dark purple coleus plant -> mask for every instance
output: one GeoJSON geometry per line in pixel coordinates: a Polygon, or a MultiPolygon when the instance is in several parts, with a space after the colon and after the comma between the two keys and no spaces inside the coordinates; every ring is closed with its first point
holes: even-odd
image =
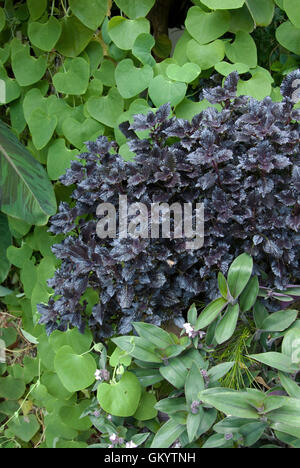
{"type": "Polygon", "coordinates": [[[49,284],[55,291],[48,305],[39,305],[41,319],[49,334],[56,329],[65,330],[69,324],[82,330],[87,324],[99,339],[117,333],[128,334],[134,321],[145,321],[159,325],[171,319],[178,325],[182,324],[182,317],[190,303],[200,296],[207,300],[216,294],[216,274],[220,270],[225,274],[232,260],[243,251],[253,255],[256,270],[262,285],[281,289],[299,280],[300,175],[299,110],[294,109],[293,84],[300,76],[299,70],[288,76],[282,86],[283,102],[275,103],[268,97],[261,102],[244,96],[236,97],[238,75],[234,72],[225,81],[224,86],[205,90],[203,94],[211,103],[222,105],[221,111],[211,107],[195,116],[191,122],[169,117],[170,105],[164,105],[155,114],[137,115],[133,124],[122,124],[121,129],[128,139],[129,148],[136,154],[134,161],[125,162],[119,154],[117,145],[102,137],[95,142],[87,143],[88,152],[80,155],[60,181],[67,186],[75,184],[72,206],[62,202],[57,215],[52,218],[51,232],[67,234],[62,244],[54,246],[53,251],[63,263],[49,284]],[[205,203],[205,241],[203,249],[187,250],[183,239],[99,239],[96,234],[96,210],[99,203],[108,202],[118,207],[120,194],[127,195],[129,204],[141,202],[148,206],[156,202],[205,203]],[[99,292],[99,302],[88,316],[86,302],[81,299],[88,287],[99,292]],[[149,137],[141,140],[134,132],[149,129],[149,137]]]}

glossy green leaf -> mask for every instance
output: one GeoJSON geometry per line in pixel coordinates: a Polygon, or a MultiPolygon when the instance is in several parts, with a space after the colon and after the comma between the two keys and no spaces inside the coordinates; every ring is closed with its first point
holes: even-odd
{"type": "Polygon", "coordinates": [[[157,326],[151,324],[139,322],[135,322],[133,325],[139,336],[153,345],[157,348],[161,349],[165,349],[169,346],[174,344],[174,341],[168,332],[157,326]]]}
{"type": "Polygon", "coordinates": [[[250,33],[254,31],[255,25],[253,18],[246,4],[246,2],[243,7],[239,9],[231,10],[230,13],[231,19],[230,17],[230,22],[229,31],[233,33],[237,33],[238,31],[242,31],[250,33]]]}
{"type": "Polygon", "coordinates": [[[34,21],[38,19],[42,16],[45,11],[47,7],[47,0],[27,0],[27,5],[32,21],[34,21]]]}
{"type": "Polygon", "coordinates": [[[218,324],[215,331],[215,338],[218,344],[221,344],[230,339],[235,331],[239,315],[240,307],[239,309],[239,303],[233,306],[229,305],[224,315],[218,324]]]}
{"type": "Polygon", "coordinates": [[[76,57],[86,48],[93,36],[93,30],[88,28],[80,21],[74,16],[67,16],[61,19],[62,29],[62,33],[59,40],[56,45],[56,48],[59,53],[67,57],[76,57]]]}
{"type": "Polygon", "coordinates": [[[224,10],[231,9],[241,8],[245,2],[245,0],[201,0],[204,5],[213,10],[226,9],[224,10]]]}
{"type": "Polygon", "coordinates": [[[250,405],[249,399],[246,392],[230,391],[223,389],[219,392],[214,389],[208,389],[210,390],[205,390],[199,393],[199,399],[208,404],[214,407],[227,415],[230,415],[238,417],[253,419],[258,419],[259,415],[257,411],[250,405]]]}
{"type": "Polygon", "coordinates": [[[153,77],[153,71],[150,65],[147,64],[140,68],[135,67],[131,59],[123,59],[117,66],[115,72],[115,77],[118,90],[123,98],[128,99],[133,97],[139,94],[147,88],[148,88],[149,84],[153,77]]]}
{"type": "Polygon", "coordinates": [[[75,160],[78,154],[78,150],[70,150],[66,147],[64,139],[56,139],[52,145],[50,146],[48,154],[47,167],[48,174],[51,180],[57,180],[65,173],[67,169],[71,167],[71,162],[75,160]]]}
{"type": "MultiPolygon", "coordinates": [[[[9,228],[7,217],[4,213],[0,213],[0,283],[2,283],[6,278],[9,272],[11,263],[7,255],[7,249],[11,246],[12,242],[12,237],[9,228]]],[[[0,166],[1,169],[1,163],[0,166]]],[[[0,201],[1,203],[1,198],[0,201]]]]}
{"type": "Polygon", "coordinates": [[[300,28],[300,3],[296,0],[283,0],[283,6],[291,22],[298,28],[300,28]]]}
{"type": "Polygon", "coordinates": [[[182,398],[165,398],[161,400],[155,405],[156,409],[160,411],[169,415],[172,415],[178,412],[186,412],[187,410],[187,406],[185,398],[181,397],[182,398]]]}
{"type": "Polygon", "coordinates": [[[164,104],[169,102],[172,106],[176,107],[184,98],[186,93],[187,87],[186,83],[176,82],[167,79],[162,75],[158,75],[150,82],[149,89],[149,95],[152,101],[157,108],[164,104]]]}
{"type": "Polygon", "coordinates": [[[139,360],[148,362],[157,363],[161,363],[162,360],[156,351],[154,346],[149,343],[145,342],[145,340],[139,337],[122,336],[117,338],[113,338],[112,341],[120,348],[125,351],[132,356],[139,360]]]}
{"type": "Polygon", "coordinates": [[[30,47],[26,45],[27,46],[22,46],[22,49],[12,55],[12,69],[15,77],[19,85],[23,87],[31,85],[37,83],[44,75],[46,71],[47,67],[47,61],[46,57],[42,56],[36,58],[30,55],[30,47]]]}
{"type": "Polygon", "coordinates": [[[142,391],[140,383],[136,376],[130,372],[125,372],[119,382],[115,383],[102,383],[98,386],[97,397],[101,407],[108,413],[115,416],[124,417],[134,416],[140,401],[142,391]]]}
{"type": "Polygon", "coordinates": [[[226,54],[229,60],[234,63],[243,63],[247,65],[251,68],[255,68],[257,65],[257,50],[255,42],[251,35],[249,33],[242,31],[236,33],[234,41],[232,43],[226,42],[225,47],[226,54]]]}
{"type": "Polygon", "coordinates": [[[186,378],[188,374],[188,369],[182,358],[178,357],[170,360],[168,365],[160,367],[160,371],[161,375],[177,389],[183,388],[186,378]]]}
{"type": "Polygon", "coordinates": [[[69,392],[73,392],[84,389],[90,386],[95,380],[96,362],[90,354],[80,355],[76,354],[70,346],[63,346],[56,354],[54,362],[55,369],[62,383],[69,392]]]}
{"type": "Polygon", "coordinates": [[[109,91],[107,96],[103,97],[92,97],[88,100],[87,105],[87,109],[92,118],[110,127],[115,127],[117,119],[122,112],[124,107],[124,102],[117,89],[112,87],[109,91]]]}
{"type": "Polygon", "coordinates": [[[9,375],[10,376],[4,377],[0,377],[0,397],[9,400],[16,400],[20,399],[23,395],[25,391],[25,384],[23,380],[19,379],[17,379],[9,375]]]}
{"type": "Polygon", "coordinates": [[[115,2],[120,9],[127,16],[131,19],[135,19],[141,17],[146,17],[149,12],[155,4],[155,0],[115,0],[115,2]]]}
{"type": "Polygon", "coordinates": [[[126,366],[127,367],[131,364],[132,358],[131,356],[126,353],[127,352],[120,349],[121,348],[116,347],[109,360],[109,365],[112,367],[116,367],[120,365],[126,366]]]}
{"type": "Polygon", "coordinates": [[[205,386],[203,377],[198,366],[193,362],[192,366],[187,376],[185,384],[185,394],[187,403],[189,407],[190,407],[193,402],[198,400],[198,392],[205,389],[205,386]]]}
{"type": "Polygon", "coordinates": [[[5,124],[0,123],[0,186],[2,190],[1,208],[3,212],[13,217],[22,219],[31,224],[45,225],[49,216],[55,214],[56,210],[56,202],[53,189],[42,166],[37,162],[11,132],[5,124]]]}
{"type": "Polygon", "coordinates": [[[297,328],[293,328],[288,331],[285,334],[282,344],[282,353],[291,358],[292,362],[296,364],[300,364],[300,330],[297,328]]]}
{"type": "Polygon", "coordinates": [[[196,323],[195,330],[199,330],[204,328],[208,326],[209,324],[213,322],[226,306],[228,304],[227,299],[226,301],[223,297],[217,299],[209,304],[203,311],[198,318],[196,323]]]}
{"type": "Polygon", "coordinates": [[[271,22],[273,18],[275,9],[274,0],[264,0],[263,2],[260,0],[246,0],[246,4],[257,26],[268,26],[271,22]]]}
{"type": "Polygon", "coordinates": [[[199,44],[206,44],[217,39],[227,32],[230,24],[230,15],[228,11],[217,11],[209,13],[204,12],[201,8],[195,6],[189,9],[185,24],[188,32],[199,44]]]}
{"type": "Polygon", "coordinates": [[[250,279],[250,280],[246,287],[242,293],[239,300],[240,308],[243,313],[248,311],[253,307],[256,302],[258,296],[259,290],[259,283],[258,278],[259,277],[255,276],[250,279]]]}
{"type": "Polygon", "coordinates": [[[279,372],[279,376],[281,384],[286,391],[291,397],[300,399],[300,387],[297,382],[289,377],[289,376],[282,372],[279,372]]]}
{"type": "Polygon", "coordinates": [[[249,356],[249,357],[262,363],[268,366],[279,370],[283,372],[292,373],[297,372],[297,365],[292,362],[291,358],[283,354],[276,352],[265,352],[267,353],[255,354],[249,356]]]}
{"type": "Polygon", "coordinates": [[[16,80],[8,77],[6,70],[2,65],[0,62],[0,80],[4,81],[5,89],[5,93],[1,93],[0,100],[0,105],[3,104],[7,104],[19,98],[21,93],[21,89],[16,80]]]}
{"type": "Polygon", "coordinates": [[[28,29],[28,35],[30,40],[33,45],[44,51],[50,51],[54,48],[56,44],[59,39],[62,32],[62,28],[61,23],[54,17],[52,15],[46,23],[33,22],[29,24],[28,29]]]}
{"type": "Polygon", "coordinates": [[[238,257],[234,260],[229,269],[227,278],[230,291],[233,297],[236,298],[240,295],[245,288],[251,276],[253,268],[253,261],[252,257],[245,253],[238,257]]]}
{"type": "Polygon", "coordinates": [[[89,66],[87,62],[81,57],[76,58],[67,60],[64,65],[65,72],[58,72],[53,78],[53,83],[57,91],[64,94],[79,95],[85,94],[87,90],[88,85],[89,81],[89,66]]]}
{"type": "Polygon", "coordinates": [[[286,309],[281,311],[275,312],[266,317],[262,324],[261,330],[272,332],[277,331],[283,331],[287,329],[296,319],[299,312],[296,310],[292,310],[286,309]]]}
{"type": "Polygon", "coordinates": [[[31,132],[34,144],[37,150],[40,150],[47,146],[52,137],[57,125],[57,119],[55,115],[51,115],[45,105],[36,109],[32,112],[28,120],[28,125],[31,132]],[[43,125],[40,123],[43,122],[43,125]]]}
{"type": "Polygon", "coordinates": [[[91,348],[92,342],[92,336],[90,330],[85,330],[85,333],[81,333],[77,328],[73,328],[63,332],[56,330],[51,334],[49,338],[49,342],[54,351],[57,352],[59,351],[61,347],[68,345],[73,349],[75,353],[81,354],[87,352],[91,348]]]}
{"type": "Polygon", "coordinates": [[[167,75],[171,80],[176,81],[187,83],[191,83],[193,81],[198,77],[201,72],[200,68],[197,64],[193,63],[187,63],[182,66],[180,66],[176,64],[170,64],[167,69],[167,75]]]}
{"type": "Polygon", "coordinates": [[[210,381],[211,384],[216,382],[226,375],[232,368],[234,366],[234,362],[225,362],[212,367],[208,370],[208,374],[210,381]]]}
{"type": "Polygon", "coordinates": [[[154,438],[151,445],[151,448],[167,448],[171,446],[181,435],[185,430],[185,426],[178,424],[174,420],[170,419],[159,429],[154,438]]]}
{"type": "Polygon", "coordinates": [[[102,124],[91,118],[87,118],[84,122],[79,122],[71,117],[67,117],[64,122],[62,127],[64,135],[69,142],[74,146],[79,149],[83,148],[85,142],[95,140],[99,136],[103,134],[104,128],[102,124]]]}
{"type": "Polygon", "coordinates": [[[298,28],[288,21],[286,21],[279,26],[276,31],[276,38],[279,43],[285,48],[290,51],[296,53],[294,54],[300,55],[300,28],[298,28]]]}
{"type": "Polygon", "coordinates": [[[28,416],[19,416],[18,418],[14,418],[9,424],[9,430],[18,438],[25,442],[29,442],[33,438],[40,428],[40,425],[35,415],[30,413],[28,416]]]}
{"type": "Polygon", "coordinates": [[[22,268],[25,261],[30,259],[32,255],[33,250],[26,244],[23,244],[22,247],[18,248],[14,246],[10,246],[7,251],[7,257],[10,262],[11,263],[19,268],[22,268]]]}
{"type": "Polygon", "coordinates": [[[132,53],[141,63],[145,65],[147,64],[151,66],[152,67],[156,64],[155,60],[151,54],[151,50],[152,50],[155,44],[155,40],[151,34],[145,33],[141,33],[136,39],[133,45],[132,53]]]}
{"type": "Polygon", "coordinates": [[[69,0],[69,4],[72,11],[77,18],[87,27],[95,31],[102,23],[105,17],[108,10],[108,4],[107,0],[92,0],[87,6],[86,0],[69,0]]]}
{"type": "Polygon", "coordinates": [[[208,69],[212,67],[223,59],[225,55],[225,49],[223,41],[217,40],[205,45],[201,45],[193,39],[188,42],[186,50],[187,55],[190,60],[196,64],[202,69],[204,70],[208,69]]]}
{"type": "Polygon", "coordinates": [[[131,50],[138,36],[143,33],[148,34],[150,33],[150,25],[149,21],[145,18],[139,18],[134,20],[130,20],[120,16],[114,16],[109,22],[108,29],[108,33],[111,39],[120,49],[125,50],[131,50]]]}
{"type": "Polygon", "coordinates": [[[152,393],[144,392],[141,397],[138,408],[137,409],[133,417],[139,421],[144,421],[152,419],[156,417],[158,412],[156,408],[155,410],[155,405],[157,402],[155,395],[152,393]]]}

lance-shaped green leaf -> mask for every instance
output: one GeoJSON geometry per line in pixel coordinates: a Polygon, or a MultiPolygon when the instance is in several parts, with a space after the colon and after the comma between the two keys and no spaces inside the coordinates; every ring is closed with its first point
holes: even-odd
{"type": "Polygon", "coordinates": [[[294,373],[298,371],[299,366],[293,363],[290,357],[280,353],[276,352],[265,352],[267,353],[255,354],[249,356],[249,357],[258,361],[268,366],[272,367],[281,371],[290,373],[294,373]]]}
{"type": "Polygon", "coordinates": [[[155,436],[151,445],[151,448],[169,448],[181,435],[185,431],[186,427],[178,423],[171,419],[165,423],[159,430],[155,436]]]}
{"type": "Polygon", "coordinates": [[[272,313],[272,314],[265,318],[265,320],[263,321],[261,329],[267,331],[283,331],[287,329],[296,319],[298,315],[298,310],[290,310],[286,309],[288,310],[284,310],[272,313]]]}
{"type": "Polygon", "coordinates": [[[286,391],[291,397],[300,399],[300,388],[298,384],[287,375],[283,372],[279,372],[279,376],[281,384],[286,391]]]}
{"type": "Polygon", "coordinates": [[[244,290],[241,295],[239,301],[241,312],[246,312],[250,310],[252,308],[256,301],[259,291],[259,286],[258,277],[254,276],[249,282],[244,290]]]}
{"type": "Polygon", "coordinates": [[[218,391],[218,389],[208,389],[210,390],[205,390],[199,393],[199,399],[205,403],[210,405],[214,407],[227,415],[231,415],[237,417],[254,419],[258,419],[259,415],[255,408],[251,405],[249,396],[246,392],[230,391],[226,391],[226,389],[222,389],[222,391],[218,391]]]}
{"type": "Polygon", "coordinates": [[[140,322],[140,323],[135,322],[133,325],[139,336],[143,338],[151,343],[156,347],[160,349],[164,349],[171,345],[174,345],[174,342],[172,338],[169,333],[162,329],[154,325],[140,322]]]}
{"type": "Polygon", "coordinates": [[[198,400],[198,392],[202,390],[204,390],[205,386],[204,384],[204,380],[199,368],[196,364],[197,363],[193,362],[192,366],[187,376],[185,384],[185,394],[187,403],[189,407],[190,407],[193,402],[198,400]]]}
{"type": "Polygon", "coordinates": [[[233,297],[236,298],[240,295],[245,288],[251,276],[253,268],[253,261],[252,257],[245,253],[237,257],[234,261],[229,268],[228,277],[228,283],[230,291],[233,297]]]}
{"type": "Polygon", "coordinates": [[[155,347],[150,343],[139,337],[122,336],[111,340],[121,349],[125,351],[133,357],[142,361],[150,362],[155,363],[161,363],[162,359],[159,356],[155,351],[155,347]]]}
{"type": "Polygon", "coordinates": [[[4,123],[0,122],[0,205],[3,212],[14,218],[22,219],[30,224],[42,225],[47,223],[49,216],[54,215],[56,211],[56,201],[53,189],[44,169],[31,155],[28,151],[18,140],[4,123]]]}
{"type": "Polygon", "coordinates": [[[209,304],[203,311],[198,318],[196,323],[195,330],[199,330],[204,328],[214,321],[216,318],[222,311],[226,306],[228,303],[223,297],[217,299],[209,304]]]}
{"type": "Polygon", "coordinates": [[[286,404],[268,414],[268,418],[272,421],[290,425],[296,428],[300,428],[300,399],[292,398],[287,398],[286,404]]]}
{"type": "Polygon", "coordinates": [[[229,305],[224,315],[221,320],[216,327],[215,336],[216,341],[220,344],[230,339],[234,332],[236,327],[239,315],[239,304],[233,305],[235,306],[229,305]]]}

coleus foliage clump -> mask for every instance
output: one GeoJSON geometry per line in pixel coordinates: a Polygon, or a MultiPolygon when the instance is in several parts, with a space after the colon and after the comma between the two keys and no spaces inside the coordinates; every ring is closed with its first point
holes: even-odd
{"type": "Polygon", "coordinates": [[[39,305],[39,311],[49,333],[56,329],[64,330],[69,324],[82,330],[87,323],[99,337],[109,336],[117,331],[122,334],[130,332],[133,321],[145,321],[159,325],[171,319],[179,325],[189,304],[204,292],[210,296],[218,269],[226,273],[231,262],[240,252],[248,252],[254,259],[255,271],[263,285],[282,289],[299,279],[300,175],[299,110],[294,109],[295,83],[300,77],[300,72],[293,72],[284,81],[281,88],[283,99],[279,104],[267,97],[261,102],[245,96],[236,97],[238,75],[234,72],[226,79],[223,86],[204,90],[204,97],[214,104],[221,105],[221,110],[211,107],[196,115],[191,122],[169,117],[170,106],[164,105],[155,114],[137,115],[133,124],[122,124],[121,128],[135,157],[134,161],[125,162],[119,154],[117,146],[103,137],[87,144],[88,152],[81,155],[61,179],[62,183],[68,186],[75,184],[72,206],[62,203],[58,214],[52,218],[51,232],[69,234],[61,244],[54,246],[53,251],[63,264],[48,284],[55,289],[48,305],[39,305]],[[97,205],[108,202],[118,207],[120,194],[127,195],[129,203],[141,202],[148,206],[156,202],[205,203],[205,245],[197,250],[186,250],[185,239],[102,239],[96,235],[97,205]],[[88,314],[83,295],[89,287],[99,292],[99,302],[88,314]],[[146,139],[139,138],[135,132],[148,131],[146,139]]]}

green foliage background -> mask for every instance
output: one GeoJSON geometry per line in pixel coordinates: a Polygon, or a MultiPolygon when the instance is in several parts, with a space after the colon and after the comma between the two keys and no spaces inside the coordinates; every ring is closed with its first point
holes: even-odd
{"type": "MultiPolygon", "coordinates": [[[[135,113],[145,113],[169,101],[177,117],[189,119],[208,106],[208,102],[199,99],[199,94],[212,75],[217,74],[217,82],[236,69],[240,74],[238,93],[261,99],[267,96],[280,101],[279,86],[284,75],[300,66],[300,1],[293,0],[195,0],[182,20],[183,32],[177,43],[173,45],[166,35],[157,35],[148,15],[155,0],[34,0],[20,1],[0,0],[0,79],[5,83],[6,94],[0,103],[0,116],[34,157],[45,169],[53,185],[57,202],[68,201],[71,191],[57,181],[78,154],[85,149],[84,142],[105,135],[117,141],[123,158],[129,161],[133,157],[118,126],[122,121],[132,120],[135,113]]],[[[0,390],[0,422],[12,417],[5,437],[5,444],[28,446],[39,445],[53,447],[58,437],[76,446],[84,445],[90,435],[91,419],[84,418],[78,422],[78,417],[90,402],[88,389],[79,394],[68,390],[62,385],[54,365],[56,353],[61,346],[70,346],[78,354],[89,352],[91,338],[88,333],[80,339],[74,330],[62,335],[58,332],[49,340],[38,320],[36,305],[49,299],[51,292],[46,283],[59,264],[50,247],[61,240],[47,232],[48,212],[36,226],[28,215],[20,216],[18,211],[8,213],[3,204],[0,216],[0,298],[1,302],[0,337],[10,349],[8,362],[0,367],[0,390]],[[47,410],[47,416],[39,409],[32,412],[33,405],[47,410]],[[17,410],[20,416],[16,421],[13,416],[17,410]]],[[[90,310],[98,301],[97,294],[91,290],[84,297],[90,310]]],[[[87,354],[86,360],[92,376],[94,367],[87,354]]]]}

